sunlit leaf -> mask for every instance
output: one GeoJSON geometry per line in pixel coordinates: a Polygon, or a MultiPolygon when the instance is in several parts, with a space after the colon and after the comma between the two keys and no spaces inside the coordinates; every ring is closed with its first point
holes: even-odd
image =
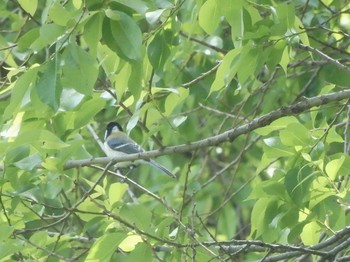
{"type": "Polygon", "coordinates": [[[0,259],[6,258],[6,257],[14,254],[23,250],[23,244],[21,240],[17,239],[7,239],[6,242],[2,243],[0,246],[0,259]]]}
{"type": "Polygon", "coordinates": [[[108,192],[109,196],[109,200],[111,205],[120,201],[122,201],[121,200],[128,188],[128,185],[124,183],[113,183],[110,187],[108,192]]]}
{"type": "Polygon", "coordinates": [[[220,21],[220,17],[223,15],[220,12],[220,10],[219,3],[215,0],[209,0],[204,3],[200,9],[199,14],[199,23],[204,30],[209,34],[213,34],[217,27],[218,27],[220,21]]]}
{"type": "Polygon", "coordinates": [[[62,25],[60,26],[65,26],[71,18],[71,16],[67,10],[61,5],[57,3],[54,3],[49,10],[49,16],[55,24],[62,25]]]}
{"type": "Polygon", "coordinates": [[[238,63],[240,55],[242,49],[238,48],[232,50],[228,53],[225,56],[218,69],[216,73],[215,79],[211,86],[210,93],[217,91],[226,86],[230,83],[236,74],[238,70],[238,63]]]}
{"type": "Polygon", "coordinates": [[[317,221],[312,221],[304,226],[302,232],[300,236],[302,240],[304,245],[312,245],[318,243],[320,235],[320,226],[317,221]]]}
{"type": "MultiPolygon", "coordinates": [[[[138,244],[138,243],[143,242],[142,238],[138,235],[134,234],[136,235],[129,235],[120,243],[119,248],[125,252],[129,252],[133,251],[138,244]]],[[[144,257],[143,258],[144,260],[144,257]]]]}
{"type": "Polygon", "coordinates": [[[24,10],[30,14],[30,15],[34,16],[35,13],[37,9],[38,3],[38,1],[36,0],[27,1],[25,0],[18,0],[18,2],[24,10]]]}
{"type": "Polygon", "coordinates": [[[165,104],[165,115],[170,115],[179,104],[186,99],[189,93],[188,89],[180,88],[179,88],[177,94],[173,93],[172,92],[169,96],[168,94],[165,104]]]}
{"type": "Polygon", "coordinates": [[[14,117],[20,109],[22,107],[29,103],[29,99],[25,99],[25,94],[27,93],[28,94],[36,80],[38,69],[39,68],[35,67],[30,69],[18,78],[18,79],[15,83],[12,89],[12,93],[10,103],[7,107],[4,113],[3,118],[6,120],[13,115],[14,117]]]}
{"type": "Polygon", "coordinates": [[[126,236],[126,234],[124,233],[107,233],[97,239],[93,245],[90,249],[88,253],[88,255],[85,261],[93,262],[102,261],[109,261],[114,252],[116,252],[118,246],[126,236]]]}
{"type": "Polygon", "coordinates": [[[295,123],[299,123],[299,121],[293,116],[289,116],[287,117],[283,117],[276,120],[267,126],[254,130],[254,132],[259,133],[257,134],[265,136],[267,135],[274,131],[275,131],[286,128],[289,124],[295,123]]]}

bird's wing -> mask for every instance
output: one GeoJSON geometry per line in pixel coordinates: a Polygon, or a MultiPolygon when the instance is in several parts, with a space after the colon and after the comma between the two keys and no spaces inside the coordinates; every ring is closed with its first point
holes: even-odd
{"type": "Polygon", "coordinates": [[[107,141],[108,146],[112,149],[119,152],[127,154],[140,153],[145,151],[137,144],[132,140],[131,139],[123,140],[111,139],[107,141]]]}

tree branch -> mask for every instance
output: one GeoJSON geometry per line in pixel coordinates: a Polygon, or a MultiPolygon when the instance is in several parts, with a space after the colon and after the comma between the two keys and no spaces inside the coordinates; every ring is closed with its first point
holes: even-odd
{"type": "Polygon", "coordinates": [[[317,49],[314,48],[310,46],[302,45],[304,44],[299,44],[299,47],[304,50],[310,51],[310,52],[314,53],[323,58],[330,63],[347,72],[350,72],[350,68],[349,67],[344,65],[337,60],[332,58],[326,54],[317,49]]]}
{"type": "MultiPolygon", "coordinates": [[[[338,101],[350,98],[350,90],[346,89],[338,92],[317,96],[310,98],[306,98],[292,105],[278,109],[266,114],[255,118],[249,122],[240,126],[231,129],[218,135],[207,138],[186,144],[177,145],[157,150],[154,150],[136,154],[132,154],[120,157],[100,157],[88,159],[72,160],[67,161],[63,168],[68,169],[77,167],[88,166],[94,164],[100,164],[104,165],[110,162],[116,163],[117,162],[133,161],[139,159],[148,159],[163,155],[167,155],[187,152],[206,147],[214,146],[225,142],[232,141],[241,135],[249,133],[256,129],[266,126],[278,119],[287,116],[299,114],[314,107],[330,103],[331,102],[338,101]]],[[[36,168],[43,168],[39,164],[36,168]]],[[[4,169],[0,166],[0,171],[4,169]]]]}
{"type": "Polygon", "coordinates": [[[191,143],[168,147],[163,149],[149,151],[137,154],[131,154],[126,156],[113,158],[107,157],[100,157],[91,159],[73,160],[68,161],[64,167],[66,169],[82,166],[87,166],[93,164],[106,164],[111,161],[114,162],[133,161],[137,159],[144,159],[156,157],[162,155],[166,155],[178,153],[182,153],[206,147],[213,146],[226,142],[231,141],[231,142],[242,134],[246,134],[254,130],[268,125],[274,121],[282,117],[301,113],[311,108],[329,103],[334,101],[338,101],[350,98],[350,90],[343,90],[341,91],[306,99],[306,98],[292,105],[278,109],[269,113],[255,118],[246,124],[236,127],[217,135],[191,143]]]}

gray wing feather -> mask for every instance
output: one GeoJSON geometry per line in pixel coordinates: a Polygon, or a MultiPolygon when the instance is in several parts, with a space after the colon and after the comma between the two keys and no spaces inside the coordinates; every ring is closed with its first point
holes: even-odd
{"type": "Polygon", "coordinates": [[[133,141],[131,140],[126,141],[122,141],[114,139],[110,139],[112,140],[107,141],[108,146],[113,149],[120,152],[127,154],[131,154],[144,152],[144,150],[137,144],[133,141]]]}

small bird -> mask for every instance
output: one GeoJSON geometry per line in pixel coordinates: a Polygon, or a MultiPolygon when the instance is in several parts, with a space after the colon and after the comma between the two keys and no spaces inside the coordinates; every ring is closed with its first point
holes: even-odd
{"type": "MultiPolygon", "coordinates": [[[[110,122],[107,126],[105,134],[105,140],[104,145],[107,156],[112,157],[119,157],[124,156],[128,154],[141,153],[146,151],[143,148],[130,138],[124,133],[122,127],[116,122],[110,122]]],[[[115,166],[122,168],[131,166],[135,166],[141,163],[145,163],[150,165],[159,169],[169,176],[175,178],[177,177],[168,170],[168,169],[151,159],[140,159],[133,162],[134,163],[128,162],[120,162],[115,166]]]]}

